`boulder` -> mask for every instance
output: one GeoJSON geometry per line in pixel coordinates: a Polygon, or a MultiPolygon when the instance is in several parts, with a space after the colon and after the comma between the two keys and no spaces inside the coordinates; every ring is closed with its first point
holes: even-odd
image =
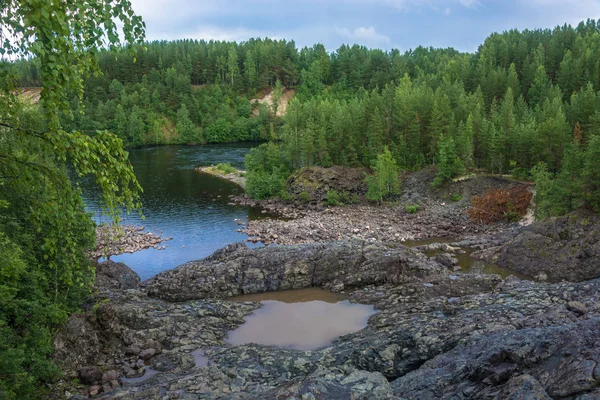
{"type": "Polygon", "coordinates": [[[97,289],[101,291],[119,289],[123,290],[128,289],[134,289],[138,287],[140,283],[140,276],[123,263],[118,263],[108,260],[101,263],[96,263],[96,280],[95,285],[97,289]]]}
{"type": "Polygon", "coordinates": [[[447,274],[447,269],[423,255],[404,246],[389,247],[385,245],[358,240],[348,240],[339,242],[284,246],[275,245],[254,249],[238,244],[226,247],[203,260],[187,263],[172,270],[163,272],[143,283],[146,291],[151,296],[171,301],[211,298],[225,298],[240,294],[247,294],[281,290],[306,288],[315,286],[329,288],[342,286],[347,289],[356,288],[372,284],[399,283],[422,279],[428,276],[438,274],[447,274]]]}
{"type": "Polygon", "coordinates": [[[558,282],[564,280],[574,282],[579,282],[600,277],[600,217],[594,214],[583,212],[578,212],[566,216],[537,222],[525,228],[513,239],[504,244],[500,249],[497,263],[502,267],[509,268],[532,277],[538,277],[542,280],[546,279],[550,282],[558,282]]]}

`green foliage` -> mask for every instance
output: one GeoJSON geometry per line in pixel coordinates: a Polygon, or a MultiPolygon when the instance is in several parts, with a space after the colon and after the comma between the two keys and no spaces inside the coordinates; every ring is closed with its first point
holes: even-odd
{"type": "Polygon", "coordinates": [[[312,199],[311,200],[311,195],[307,192],[306,191],[302,191],[298,196],[298,198],[301,202],[305,203],[309,203],[312,199]]]}
{"type": "Polygon", "coordinates": [[[399,169],[389,150],[386,147],[382,153],[377,155],[376,161],[373,167],[373,175],[367,176],[366,181],[368,187],[368,191],[366,196],[368,200],[375,201],[381,201],[389,196],[398,195],[400,192],[399,169]]]}
{"type": "Polygon", "coordinates": [[[344,204],[341,198],[341,194],[338,192],[334,190],[328,190],[325,197],[325,204],[329,206],[339,206],[344,204]]]}
{"type": "Polygon", "coordinates": [[[456,177],[465,173],[465,167],[458,155],[454,140],[450,137],[448,137],[441,135],[438,144],[439,148],[438,157],[438,171],[433,183],[433,185],[438,187],[456,177]]]}
{"type": "MultiPolygon", "coordinates": [[[[123,24],[126,44],[142,43],[144,26],[141,19],[132,12],[129,2],[112,1],[100,2],[91,1],[57,2],[7,0],[0,4],[0,19],[4,37],[13,38],[0,43],[0,53],[7,54],[12,58],[27,57],[34,61],[0,62],[0,122],[2,134],[0,146],[0,259],[0,370],[0,398],[12,399],[46,398],[45,387],[61,374],[51,359],[53,335],[90,292],[94,273],[86,253],[93,246],[95,238],[94,224],[85,210],[79,189],[66,172],[71,167],[78,177],[88,176],[98,184],[107,213],[118,221],[121,208],[129,211],[139,206],[140,189],[119,138],[112,134],[96,131],[97,127],[90,120],[81,119],[90,129],[89,136],[70,129],[70,115],[79,118],[78,113],[71,113],[71,104],[76,106],[83,93],[83,77],[98,71],[96,55],[99,47],[114,47],[120,44],[116,23],[123,24]],[[21,104],[15,94],[14,72],[24,65],[34,66],[41,86],[41,107],[21,104]]],[[[143,121],[134,107],[129,117],[120,121],[123,138],[133,132],[133,141],[138,139],[143,121]]],[[[109,88],[116,97],[121,91],[120,85],[114,84],[109,88]]]]}
{"type": "Polygon", "coordinates": [[[285,182],[290,173],[277,145],[273,143],[266,143],[252,149],[245,157],[245,165],[247,172],[246,191],[253,199],[264,199],[276,196],[283,192],[285,188],[285,182]]]}
{"type": "Polygon", "coordinates": [[[418,212],[420,208],[420,205],[418,204],[407,204],[405,207],[406,212],[413,214],[418,212]]]}
{"type": "Polygon", "coordinates": [[[450,195],[450,201],[455,202],[461,201],[462,199],[462,194],[460,193],[454,193],[450,195]]]}
{"type": "Polygon", "coordinates": [[[215,168],[225,174],[230,174],[238,172],[238,170],[229,163],[218,163],[215,167],[215,168]]]}

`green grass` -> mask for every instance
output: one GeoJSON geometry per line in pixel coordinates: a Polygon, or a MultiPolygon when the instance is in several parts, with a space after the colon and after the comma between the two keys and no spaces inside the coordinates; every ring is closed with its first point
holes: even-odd
{"type": "Polygon", "coordinates": [[[229,163],[220,163],[213,167],[217,170],[222,172],[226,174],[229,174],[236,173],[238,170],[229,163]]]}

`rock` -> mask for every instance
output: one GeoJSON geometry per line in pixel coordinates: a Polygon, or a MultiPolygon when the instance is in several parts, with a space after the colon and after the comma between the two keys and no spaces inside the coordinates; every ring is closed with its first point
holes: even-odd
{"type": "Polygon", "coordinates": [[[98,290],[123,289],[134,289],[138,287],[140,283],[140,276],[123,263],[118,263],[108,260],[101,263],[96,264],[96,280],[95,285],[98,290]]]}
{"type": "Polygon", "coordinates": [[[449,268],[453,268],[459,264],[459,262],[457,258],[452,255],[448,253],[443,253],[441,254],[440,254],[435,257],[435,261],[449,268]]]}
{"type": "Polygon", "coordinates": [[[370,284],[399,283],[447,272],[443,266],[430,260],[404,246],[389,247],[382,244],[370,243],[359,240],[347,240],[338,242],[291,246],[272,246],[250,249],[242,245],[219,251],[203,260],[187,263],[172,270],[165,271],[144,282],[145,291],[151,296],[171,301],[210,298],[223,298],[242,293],[249,294],[270,291],[305,288],[315,286],[330,288],[343,284],[344,288],[362,287],[370,284]]]}
{"type": "Polygon", "coordinates": [[[96,366],[86,366],[79,370],[79,378],[82,383],[90,385],[96,382],[100,382],[103,376],[101,370],[96,366]]]}
{"type": "Polygon", "coordinates": [[[568,309],[579,315],[583,315],[587,314],[588,310],[584,304],[578,301],[571,301],[567,303],[567,309],[568,309]]]}
{"type": "Polygon", "coordinates": [[[88,392],[89,396],[93,397],[99,394],[102,389],[100,386],[94,385],[96,386],[91,386],[88,390],[88,392]]]}
{"type": "Polygon", "coordinates": [[[543,387],[538,381],[528,374],[517,376],[510,379],[504,388],[502,394],[498,396],[498,399],[511,400],[549,400],[551,399],[546,392],[543,387]]]}
{"type": "Polygon", "coordinates": [[[152,339],[148,339],[144,344],[143,348],[146,349],[154,349],[156,353],[156,354],[160,354],[162,350],[162,346],[160,342],[157,341],[152,339]]]}
{"type": "Polygon", "coordinates": [[[86,316],[77,314],[73,314],[68,320],[64,327],[56,336],[54,342],[54,359],[69,375],[73,377],[77,376],[77,369],[87,365],[95,364],[97,358],[100,352],[100,344],[99,333],[96,325],[86,316]]]}
{"type": "Polygon", "coordinates": [[[102,382],[105,382],[103,383],[114,381],[119,379],[119,372],[118,372],[114,370],[110,370],[105,372],[102,375],[102,382]]]}
{"type": "Polygon", "coordinates": [[[600,234],[600,216],[580,211],[566,216],[542,221],[535,222],[529,226],[522,229],[514,239],[510,240],[502,246],[498,259],[498,265],[515,270],[529,276],[537,276],[543,278],[545,273],[549,282],[567,281],[579,282],[600,277],[600,242],[598,238],[600,234]]]}
{"type": "Polygon", "coordinates": [[[151,358],[156,354],[156,350],[152,348],[148,349],[146,349],[141,351],[140,356],[141,359],[146,360],[151,358]]]}

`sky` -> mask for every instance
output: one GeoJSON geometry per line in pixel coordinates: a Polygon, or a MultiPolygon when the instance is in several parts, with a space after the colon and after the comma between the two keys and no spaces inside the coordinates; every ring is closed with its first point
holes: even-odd
{"type": "Polygon", "coordinates": [[[343,44],[358,44],[388,50],[395,48],[403,52],[418,46],[452,47],[461,51],[474,52],[489,34],[515,28],[520,29],[551,28],[565,23],[575,25],[588,18],[600,19],[600,0],[131,0],[134,9],[147,23],[147,40],[168,40],[188,38],[212,40],[244,41],[254,37],[294,40],[298,47],[311,46],[317,43],[323,43],[328,51],[333,51],[343,44]]]}

